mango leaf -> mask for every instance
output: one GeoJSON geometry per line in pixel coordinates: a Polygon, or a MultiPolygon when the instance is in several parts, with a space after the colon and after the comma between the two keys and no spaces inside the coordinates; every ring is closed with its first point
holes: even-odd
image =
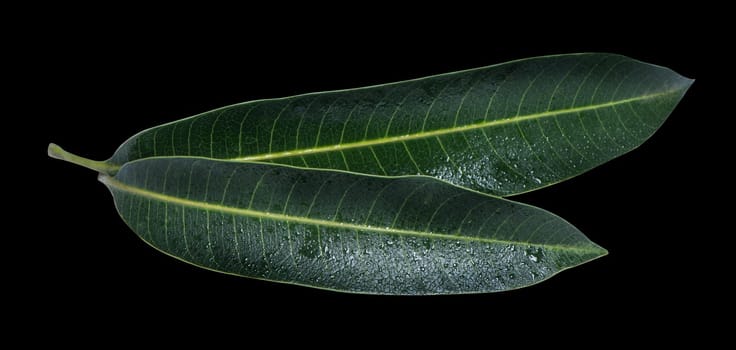
{"type": "Polygon", "coordinates": [[[639,146],[658,129],[693,82],[668,69],[614,54],[570,54],[526,59],[492,66],[395,83],[355,89],[309,94],[285,98],[253,101],[222,108],[144,131],[127,140],[106,164],[113,171],[131,160],[160,156],[196,156],[232,160],[270,162],[312,168],[325,168],[380,175],[430,175],[474,190],[502,196],[526,192],[571,178],[639,146]]]}
{"type": "Polygon", "coordinates": [[[204,268],[248,277],[347,292],[387,294],[437,294],[494,292],[522,287],[539,282],[565,269],[604,255],[606,251],[590,241],[574,227],[557,216],[540,209],[460,188],[429,177],[388,178],[325,170],[308,170],[279,165],[232,162],[191,158],[154,158],[126,163],[115,176],[100,174],[100,180],[112,191],[118,211],[128,225],[146,242],[169,255],[204,268]]]}
{"type": "Polygon", "coordinates": [[[693,82],[667,69],[611,54],[579,54],[541,57],[380,86],[249,102],[227,107],[143,131],[126,141],[108,161],[93,161],[68,153],[51,143],[48,155],[96,170],[112,192],[120,215],[141,238],[161,251],[198,266],[237,275],[348,292],[387,294],[435,294],[492,292],[522,287],[544,280],[557,272],[607,254],[571,225],[547,211],[491,196],[523,193],[570,178],[637,147],[656,131],[693,82]],[[457,186],[462,186],[492,194],[487,195],[457,186]],[[383,177],[412,174],[429,176],[383,177]]]}

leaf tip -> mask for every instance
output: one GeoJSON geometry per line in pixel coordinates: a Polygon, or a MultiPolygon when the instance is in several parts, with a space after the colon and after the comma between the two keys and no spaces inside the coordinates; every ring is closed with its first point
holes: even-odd
{"type": "Polygon", "coordinates": [[[589,260],[592,260],[603,257],[609,254],[608,250],[596,244],[592,244],[594,245],[591,247],[590,251],[593,256],[594,257],[589,260]]]}
{"type": "Polygon", "coordinates": [[[688,91],[695,81],[695,79],[687,77],[678,73],[673,71],[673,72],[676,76],[676,81],[674,85],[675,85],[676,89],[681,91],[683,94],[687,91],[688,91]]]}
{"type": "Polygon", "coordinates": [[[694,83],[696,79],[692,78],[690,78],[684,77],[685,81],[685,88],[686,90],[690,88],[694,83]]]}
{"type": "Polygon", "coordinates": [[[685,91],[686,90],[689,89],[693,84],[696,81],[694,80],[696,79],[687,77],[678,73],[678,75],[680,79],[681,85],[685,91]]]}

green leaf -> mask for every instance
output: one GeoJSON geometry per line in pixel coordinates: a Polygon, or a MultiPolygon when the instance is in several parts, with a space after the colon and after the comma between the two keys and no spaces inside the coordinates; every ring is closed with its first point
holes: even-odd
{"type": "Polygon", "coordinates": [[[347,292],[387,294],[438,294],[494,292],[522,287],[539,282],[565,269],[604,255],[606,251],[593,243],[569,223],[544,210],[463,189],[429,177],[390,178],[324,170],[307,170],[278,165],[221,161],[197,158],[153,158],[126,163],[113,177],[101,173],[100,179],[112,191],[118,211],[128,225],[146,242],[165,253],[204,268],[248,277],[347,292]]]}
{"type": "Polygon", "coordinates": [[[93,161],[67,153],[51,143],[48,155],[99,171],[101,181],[111,189],[120,215],[141,238],[163,252],[204,268],[250,277],[349,292],[388,294],[436,294],[490,292],[523,287],[543,280],[560,271],[607,254],[570,224],[546,211],[492,196],[522,193],[568,179],[639,146],[657,130],[693,82],[667,69],[612,54],[577,54],[532,58],[498,65],[379,86],[249,102],[222,108],[144,131],[127,140],[108,161],[93,161]],[[414,174],[430,176],[382,177],[414,174]]]}
{"type": "Polygon", "coordinates": [[[222,108],[143,131],[125,142],[108,162],[113,169],[132,160],[158,156],[196,156],[234,160],[270,162],[304,167],[337,169],[376,175],[400,175],[419,174],[433,176],[464,187],[502,196],[526,192],[571,178],[639,146],[657,130],[693,82],[668,69],[614,54],[571,54],[525,59],[497,65],[396,83],[356,89],[309,94],[285,98],[253,101],[222,108]]]}

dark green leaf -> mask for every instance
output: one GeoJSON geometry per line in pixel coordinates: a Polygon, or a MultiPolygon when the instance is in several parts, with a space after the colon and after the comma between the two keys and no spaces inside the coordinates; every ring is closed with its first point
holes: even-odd
{"type": "Polygon", "coordinates": [[[497,195],[510,195],[528,191],[568,179],[610,160],[638,146],[654,133],[676,105],[692,82],[668,69],[613,54],[572,54],[527,59],[486,67],[379,86],[248,102],[219,109],[143,131],[125,142],[109,161],[114,167],[132,160],[157,156],[197,156],[235,160],[272,162],[303,167],[337,169],[377,175],[398,175],[419,174],[433,176],[461,186],[497,195]]]}
{"type": "Polygon", "coordinates": [[[102,174],[100,179],[113,193],[118,211],[131,228],[149,244],[177,258],[205,268],[249,277],[348,292],[391,294],[477,293],[514,289],[539,282],[562,270],[601,256],[606,252],[565,221],[543,210],[467,190],[427,177],[389,178],[323,170],[307,170],[275,165],[190,158],[157,158],[126,163],[114,177],[102,174]]]}
{"type": "Polygon", "coordinates": [[[656,131],[693,82],[667,69],[613,54],[581,54],[542,57],[380,86],[249,102],[227,107],[144,131],[127,140],[108,161],[92,161],[68,153],[51,144],[48,154],[101,172],[100,178],[112,191],[120,214],[136,233],[157,249],[196,265],[232,274],[348,292],[406,294],[471,293],[513,289],[536,283],[562,270],[606,254],[570,224],[546,211],[458,187],[427,176],[390,178],[375,175],[428,175],[462,186],[497,195],[511,195],[539,188],[570,178],[637,147],[656,131]],[[254,161],[351,171],[312,170],[254,161]]]}

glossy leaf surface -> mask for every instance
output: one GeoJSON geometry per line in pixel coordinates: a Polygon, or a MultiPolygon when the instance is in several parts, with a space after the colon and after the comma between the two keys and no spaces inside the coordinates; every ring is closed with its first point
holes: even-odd
{"type": "Polygon", "coordinates": [[[322,170],[307,170],[275,165],[190,158],[161,158],[129,162],[114,177],[99,175],[112,192],[120,215],[139,236],[154,247],[190,263],[214,270],[256,278],[349,292],[389,294],[432,294],[494,292],[526,286],[543,280],[562,270],[585,262],[605,254],[605,250],[594,244],[569,223],[544,210],[467,190],[427,177],[388,178],[322,170]]]}
{"type": "Polygon", "coordinates": [[[143,131],[127,140],[108,161],[93,161],[68,153],[51,143],[48,155],[99,171],[101,180],[112,192],[120,215],[143,240],[167,254],[204,268],[242,276],[346,292],[388,294],[444,294],[494,292],[527,286],[607,253],[566,221],[544,210],[496,197],[526,192],[571,178],[639,146],[659,128],[693,82],[668,69],[612,54],[572,54],[525,59],[487,67],[378,86],[248,102],[222,108],[143,131]]]}
{"type": "Polygon", "coordinates": [[[196,156],[234,160],[271,162],[303,167],[336,169],[378,175],[428,175],[478,191],[502,196],[525,192],[568,179],[610,160],[638,146],[654,133],[680,100],[692,81],[668,69],[613,54],[573,54],[532,58],[486,67],[378,86],[248,102],[218,109],[141,132],[124,143],[109,161],[115,167],[132,160],[157,156],[196,156]]]}

